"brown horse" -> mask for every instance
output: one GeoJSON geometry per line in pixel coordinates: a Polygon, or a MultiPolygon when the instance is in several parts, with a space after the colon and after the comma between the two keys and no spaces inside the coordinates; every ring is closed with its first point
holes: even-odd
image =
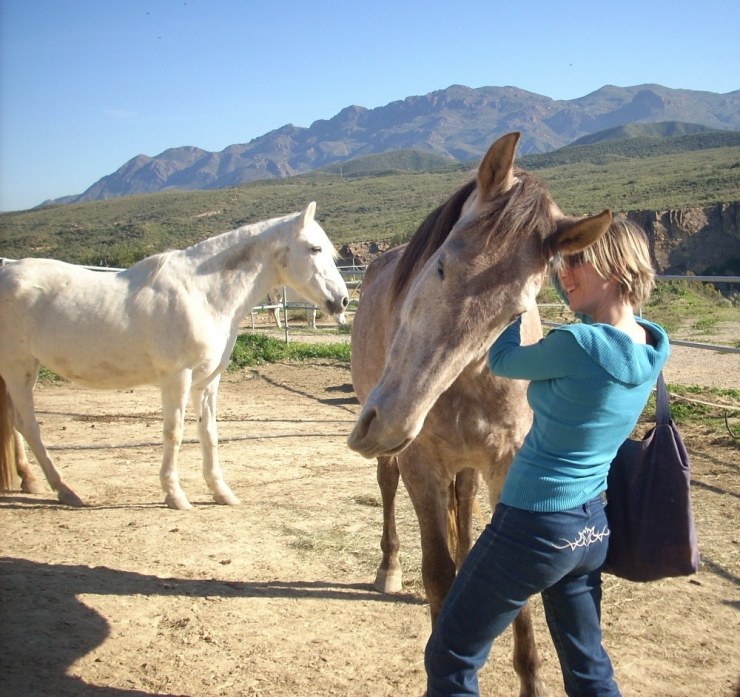
{"type": "MultiPolygon", "coordinates": [[[[524,312],[522,334],[528,343],[543,336],[536,301],[551,256],[578,252],[603,235],[612,217],[608,210],[589,218],[566,219],[541,182],[527,172],[513,169],[518,132],[498,139],[484,156],[475,178],[429,215],[407,245],[389,251],[369,266],[352,331],[352,380],[363,409],[348,440],[349,447],[368,458],[377,457],[377,474],[383,501],[382,559],[375,583],[377,590],[391,592],[401,589],[399,546],[393,506],[400,474],[413,502],[421,533],[423,579],[433,624],[460,564],[472,545],[472,514],[480,473],[487,484],[492,508],[496,504],[506,472],[532,421],[526,398],[527,383],[491,376],[486,363],[487,349],[514,317],[524,312]],[[455,531],[454,550],[448,541],[455,531]]],[[[547,692],[538,675],[540,665],[527,607],[514,622],[514,665],[521,682],[521,695],[542,697],[547,692]]]]}

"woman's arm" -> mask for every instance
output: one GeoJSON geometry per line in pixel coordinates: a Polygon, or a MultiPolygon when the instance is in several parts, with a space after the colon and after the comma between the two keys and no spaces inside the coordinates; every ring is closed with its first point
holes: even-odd
{"type": "Polygon", "coordinates": [[[562,377],[577,372],[583,365],[583,351],[569,331],[551,331],[548,336],[533,345],[521,346],[521,318],[519,318],[503,332],[490,348],[488,355],[488,364],[490,371],[499,376],[518,379],[541,380],[562,377]]]}

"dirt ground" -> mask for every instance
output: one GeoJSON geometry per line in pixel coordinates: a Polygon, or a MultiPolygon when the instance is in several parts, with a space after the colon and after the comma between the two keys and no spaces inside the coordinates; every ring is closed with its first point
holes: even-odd
{"type": "MultiPolygon", "coordinates": [[[[340,695],[363,697],[419,696],[424,690],[423,649],[430,627],[420,579],[418,532],[407,495],[399,495],[405,589],[396,596],[381,596],[371,588],[379,555],[381,511],[373,464],[348,450],[344,442],[358,411],[347,365],[321,361],[302,364],[276,364],[225,376],[220,394],[220,450],[227,480],[242,502],[237,508],[213,505],[200,474],[194,422],[189,420],[181,462],[182,483],[195,509],[181,513],[165,508],[157,477],[161,454],[159,395],[154,388],[95,393],[65,384],[39,386],[37,400],[43,434],[68,482],[90,505],[82,510],[63,507],[50,495],[11,493],[0,496],[1,544],[0,605],[0,693],[6,697],[105,697],[157,695],[290,697],[340,695]]],[[[721,424],[683,431],[693,462],[693,497],[704,564],[696,577],[636,585],[606,575],[603,620],[606,641],[625,697],[730,696],[740,672],[739,448],[721,424]]],[[[736,387],[740,357],[676,349],[666,372],[668,381],[736,387]]],[[[511,641],[508,633],[497,642],[480,680],[483,695],[518,695],[518,686],[511,663],[511,641]]],[[[563,695],[558,665],[538,601],[533,604],[546,681],[554,695],[563,695]]]]}

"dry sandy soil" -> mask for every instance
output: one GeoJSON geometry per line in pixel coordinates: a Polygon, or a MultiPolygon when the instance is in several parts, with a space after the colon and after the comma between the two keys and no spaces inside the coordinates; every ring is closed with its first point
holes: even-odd
{"type": "MultiPolygon", "coordinates": [[[[243,503],[238,508],[212,505],[200,474],[194,424],[190,420],[181,463],[183,485],[195,507],[189,513],[165,509],[157,477],[161,451],[159,397],[153,387],[119,392],[92,392],[65,385],[41,385],[37,399],[43,432],[67,480],[90,505],[82,510],[63,507],[50,495],[11,493],[0,496],[1,544],[0,605],[0,693],[6,697],[113,697],[155,695],[292,697],[338,695],[378,697],[419,696],[424,690],[423,649],[430,626],[420,581],[418,534],[407,496],[399,496],[405,590],[396,596],[380,596],[371,586],[379,556],[381,512],[373,465],[345,448],[345,439],[358,412],[346,364],[318,363],[271,365],[225,377],[220,396],[221,454],[228,481],[243,503]]],[[[605,575],[604,635],[625,697],[730,696],[740,672],[740,559],[738,553],[740,490],[738,443],[721,426],[685,429],[684,436],[693,459],[693,497],[704,563],[697,576],[636,585],[605,575]]],[[[739,357],[677,349],[666,371],[668,381],[737,387],[739,357]]],[[[518,695],[508,632],[496,645],[480,679],[484,695],[518,695]]],[[[534,603],[539,644],[544,663],[544,676],[554,695],[563,695],[559,669],[538,601],[534,603]]]]}

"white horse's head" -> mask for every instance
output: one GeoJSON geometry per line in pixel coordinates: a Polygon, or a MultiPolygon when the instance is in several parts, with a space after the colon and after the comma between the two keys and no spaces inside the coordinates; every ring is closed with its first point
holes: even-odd
{"type": "Polygon", "coordinates": [[[316,203],[311,201],[306,209],[296,216],[293,220],[289,243],[283,248],[279,258],[279,283],[289,287],[324,311],[331,315],[340,315],[348,305],[349,299],[346,285],[336,265],[337,252],[325,232],[315,219],[316,203]]]}

